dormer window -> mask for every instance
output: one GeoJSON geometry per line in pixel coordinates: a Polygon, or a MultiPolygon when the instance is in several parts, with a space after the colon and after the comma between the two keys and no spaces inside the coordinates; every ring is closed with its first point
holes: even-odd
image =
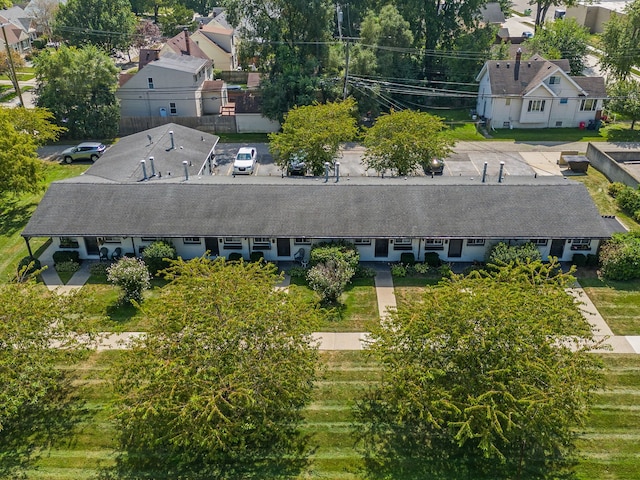
{"type": "Polygon", "coordinates": [[[560,76],[553,76],[549,77],[549,84],[552,85],[557,84],[555,85],[560,84],[560,76]]]}

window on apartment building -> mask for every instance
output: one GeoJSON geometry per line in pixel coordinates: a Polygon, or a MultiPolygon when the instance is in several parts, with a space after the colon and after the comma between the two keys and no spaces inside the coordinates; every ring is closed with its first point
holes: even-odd
{"type": "Polygon", "coordinates": [[[580,110],[583,111],[592,111],[596,110],[597,104],[597,99],[582,99],[581,102],[580,110]]]}
{"type": "Polygon", "coordinates": [[[305,237],[297,237],[299,238],[294,238],[294,244],[297,245],[311,245],[311,239],[309,239],[305,237]]]}
{"type": "Polygon", "coordinates": [[[505,105],[508,106],[511,104],[511,100],[512,99],[508,98],[505,101],[505,105]]]}
{"type": "Polygon", "coordinates": [[[566,97],[562,97],[564,98],[560,98],[560,102],[558,103],[563,104],[567,104],[568,102],[568,98],[566,97]]]}
{"type": "Polygon", "coordinates": [[[148,81],[148,88],[150,89],[154,89],[154,85],[153,78],[150,78],[149,76],[148,81]]]}
{"type": "Polygon", "coordinates": [[[121,238],[119,237],[106,236],[102,238],[103,243],[121,243],[121,238]]]}
{"type": "Polygon", "coordinates": [[[558,76],[551,76],[549,79],[549,84],[551,85],[556,84],[560,84],[560,77],[558,76]]]}
{"type": "Polygon", "coordinates": [[[537,246],[545,246],[548,244],[548,240],[546,239],[531,239],[530,242],[537,246]]]}
{"type": "Polygon", "coordinates": [[[232,237],[225,237],[223,241],[223,248],[226,249],[242,249],[242,244],[241,239],[232,237]]]}
{"type": "Polygon", "coordinates": [[[485,244],[485,239],[467,239],[466,242],[467,246],[484,246],[485,244]]]}
{"type": "Polygon", "coordinates": [[[590,250],[591,246],[591,239],[585,238],[578,238],[576,239],[572,239],[571,244],[572,242],[571,250],[590,250]]]}
{"type": "Polygon", "coordinates": [[[394,240],[394,250],[411,250],[412,248],[412,240],[409,238],[398,238],[394,240]]]}
{"type": "Polygon", "coordinates": [[[173,115],[177,115],[177,110],[176,103],[172,102],[170,102],[170,114],[173,115]]]}
{"type": "Polygon", "coordinates": [[[443,245],[443,240],[441,239],[425,239],[424,242],[425,247],[424,245],[425,250],[441,250],[444,248],[443,245]]]}
{"type": "Polygon", "coordinates": [[[270,238],[266,237],[255,237],[253,240],[253,249],[256,250],[267,250],[271,248],[271,243],[270,238]]]}
{"type": "Polygon", "coordinates": [[[371,239],[363,238],[357,238],[355,239],[354,240],[354,244],[357,245],[371,245],[371,239]]]}
{"type": "Polygon", "coordinates": [[[60,237],[59,242],[59,248],[79,248],[79,244],[77,240],[75,238],[69,237],[60,237]]]}
{"type": "Polygon", "coordinates": [[[547,101],[543,100],[530,100],[528,104],[528,112],[544,112],[545,102],[547,101]]]}
{"type": "Polygon", "coordinates": [[[200,237],[184,237],[183,239],[183,243],[186,244],[200,244],[201,242],[201,241],[200,237]]]}

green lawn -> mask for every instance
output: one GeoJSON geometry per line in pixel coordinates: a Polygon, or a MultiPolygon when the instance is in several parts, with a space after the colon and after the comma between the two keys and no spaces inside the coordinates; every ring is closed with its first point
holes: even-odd
{"type": "MultiPolygon", "coordinates": [[[[348,286],[340,298],[340,305],[326,307],[327,317],[320,327],[320,331],[339,332],[353,332],[370,331],[372,324],[379,322],[379,315],[377,307],[377,299],[373,278],[365,278],[363,279],[354,279],[348,286]]],[[[295,291],[312,300],[319,300],[319,296],[309,288],[305,279],[292,277],[290,291],[295,291]]]]}
{"type": "MultiPolygon", "coordinates": [[[[14,274],[16,266],[21,258],[28,255],[26,245],[20,234],[44,194],[44,190],[36,194],[28,194],[15,198],[5,198],[0,205],[0,250],[2,254],[0,258],[0,282],[5,282],[14,274]]],[[[45,185],[54,181],[79,175],[87,169],[89,165],[61,165],[50,162],[44,162],[45,185]]],[[[49,240],[45,238],[34,238],[29,241],[35,254],[49,240]]]]}
{"type": "Polygon", "coordinates": [[[624,282],[609,281],[592,276],[586,277],[577,276],[579,281],[585,291],[615,335],[640,335],[640,280],[624,282]]]}
{"type": "Polygon", "coordinates": [[[548,141],[565,142],[589,142],[608,141],[612,142],[629,141],[631,142],[640,141],[640,130],[630,131],[630,123],[624,122],[619,122],[614,124],[606,125],[598,132],[591,130],[581,130],[577,128],[556,128],[534,129],[499,129],[490,131],[489,134],[492,140],[512,140],[522,142],[548,141]]]}

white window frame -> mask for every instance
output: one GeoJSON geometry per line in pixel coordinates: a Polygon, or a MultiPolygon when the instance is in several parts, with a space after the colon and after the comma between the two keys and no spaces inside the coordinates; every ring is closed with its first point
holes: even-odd
{"type": "Polygon", "coordinates": [[[535,245],[538,246],[544,246],[548,245],[548,239],[531,239],[530,242],[535,245]]]}
{"type": "Polygon", "coordinates": [[[485,239],[467,239],[466,241],[466,245],[469,246],[484,246],[485,244],[485,239]]]}
{"type": "Polygon", "coordinates": [[[580,111],[593,111],[597,110],[597,99],[593,98],[586,98],[581,100],[580,109],[580,111]]]}
{"type": "Polygon", "coordinates": [[[254,237],[253,240],[253,249],[256,250],[266,250],[271,249],[271,238],[267,237],[254,237]]]}
{"type": "Polygon", "coordinates": [[[102,242],[105,243],[115,243],[120,244],[121,242],[121,237],[105,236],[106,237],[102,237],[102,242]]]}
{"type": "Polygon", "coordinates": [[[575,238],[571,240],[571,250],[590,250],[591,248],[591,239],[587,238],[575,238]]]}
{"type": "Polygon", "coordinates": [[[558,76],[554,75],[554,76],[549,77],[549,85],[559,85],[560,83],[560,76],[558,76]]]}
{"type": "Polygon", "coordinates": [[[183,237],[183,243],[186,244],[201,244],[201,238],[199,237],[183,237]]]}
{"type": "Polygon", "coordinates": [[[141,237],[141,241],[146,242],[154,242],[159,240],[159,238],[157,237],[141,237]]]}
{"type": "Polygon", "coordinates": [[[69,237],[63,236],[65,237],[59,237],[59,248],[79,248],[79,244],[78,240],[74,237],[69,237]]]}
{"type": "Polygon", "coordinates": [[[175,102],[171,102],[169,103],[170,111],[170,115],[177,115],[177,107],[175,102]]]}
{"type": "Polygon", "coordinates": [[[242,249],[242,241],[240,238],[232,237],[224,237],[223,240],[223,248],[226,249],[242,249]]]}
{"type": "Polygon", "coordinates": [[[148,85],[148,89],[154,89],[154,82],[152,77],[148,77],[147,79],[148,85]]]}
{"type": "Polygon", "coordinates": [[[304,237],[297,237],[299,238],[294,238],[294,245],[311,245],[311,239],[304,237]]]}
{"type": "Polygon", "coordinates": [[[540,113],[544,112],[544,111],[546,100],[529,100],[528,106],[528,110],[526,111],[533,113],[540,113]]]}
{"type": "Polygon", "coordinates": [[[357,245],[371,245],[371,239],[363,238],[357,238],[355,239],[354,240],[354,244],[357,245]]]}
{"type": "Polygon", "coordinates": [[[424,238],[424,249],[427,250],[443,250],[444,248],[444,243],[443,239],[430,238],[426,238],[425,240],[424,238]]]}
{"type": "Polygon", "coordinates": [[[394,241],[393,246],[394,244],[394,250],[412,250],[413,248],[413,243],[411,238],[395,238],[394,241]]]}

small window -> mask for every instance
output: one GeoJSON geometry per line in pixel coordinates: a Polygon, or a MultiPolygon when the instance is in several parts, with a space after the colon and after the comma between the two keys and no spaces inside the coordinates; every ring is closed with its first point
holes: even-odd
{"type": "Polygon", "coordinates": [[[592,111],[596,110],[597,104],[597,99],[582,99],[581,102],[580,110],[583,111],[592,111]]]}
{"type": "Polygon", "coordinates": [[[184,237],[183,239],[183,243],[186,244],[200,244],[201,242],[201,241],[200,237],[184,237]]]}
{"type": "Polygon", "coordinates": [[[371,239],[356,238],[355,240],[354,238],[354,244],[357,245],[371,245],[371,239]]]}
{"type": "Polygon", "coordinates": [[[512,99],[508,98],[505,101],[505,105],[508,106],[511,104],[511,100],[512,99]]]}
{"type": "Polygon", "coordinates": [[[412,240],[409,238],[398,238],[394,240],[394,250],[411,250],[412,248],[412,240]]]}
{"type": "Polygon", "coordinates": [[[571,250],[590,250],[591,246],[591,240],[589,239],[582,238],[578,239],[573,239],[572,242],[571,250]]]}
{"type": "Polygon", "coordinates": [[[503,121],[503,128],[510,128],[511,124],[509,121],[505,121],[504,123],[503,121]]]}
{"type": "Polygon", "coordinates": [[[223,241],[223,248],[226,249],[242,249],[242,243],[240,239],[238,238],[229,237],[225,237],[223,241]]]}
{"type": "Polygon", "coordinates": [[[255,237],[253,240],[253,249],[256,250],[267,250],[271,248],[271,242],[270,238],[266,237],[255,237]]]}
{"type": "Polygon", "coordinates": [[[552,85],[556,84],[560,84],[560,77],[558,76],[551,76],[549,79],[549,84],[552,85]]]}
{"type": "Polygon", "coordinates": [[[548,244],[548,240],[546,239],[531,239],[530,242],[537,246],[545,246],[548,244]]]}
{"type": "Polygon", "coordinates": [[[141,237],[141,240],[144,242],[153,242],[158,240],[158,237],[141,237]]]}
{"type": "Polygon", "coordinates": [[[544,112],[545,102],[547,101],[543,100],[530,100],[528,104],[528,112],[544,112]]]}
{"type": "Polygon", "coordinates": [[[79,248],[79,244],[77,240],[71,237],[60,237],[59,242],[59,248],[79,248]]]}
{"type": "Polygon", "coordinates": [[[103,237],[103,243],[121,243],[121,238],[119,237],[106,236],[108,237],[103,237]]]}
{"type": "Polygon", "coordinates": [[[309,239],[305,237],[294,238],[294,244],[299,245],[311,245],[311,239],[309,239]]]}
{"type": "Polygon", "coordinates": [[[177,115],[177,112],[176,103],[172,102],[170,102],[170,114],[173,115],[177,115]]]}
{"type": "Polygon", "coordinates": [[[150,89],[154,89],[154,85],[153,78],[148,78],[148,88],[150,89]]]}
{"type": "Polygon", "coordinates": [[[485,239],[467,239],[466,243],[468,247],[469,246],[484,246],[485,244],[485,239]]]}
{"type": "Polygon", "coordinates": [[[556,127],[562,127],[563,122],[561,121],[556,121],[555,124],[556,127]]]}
{"type": "Polygon", "coordinates": [[[443,250],[443,240],[441,239],[426,239],[424,240],[425,244],[425,250],[443,250]]]}
{"type": "Polygon", "coordinates": [[[197,74],[192,76],[194,77],[193,78],[194,82],[197,82],[198,78],[197,74]]]}
{"type": "Polygon", "coordinates": [[[564,98],[560,98],[560,104],[567,104],[568,102],[568,98],[566,97],[562,97],[564,98]]]}

